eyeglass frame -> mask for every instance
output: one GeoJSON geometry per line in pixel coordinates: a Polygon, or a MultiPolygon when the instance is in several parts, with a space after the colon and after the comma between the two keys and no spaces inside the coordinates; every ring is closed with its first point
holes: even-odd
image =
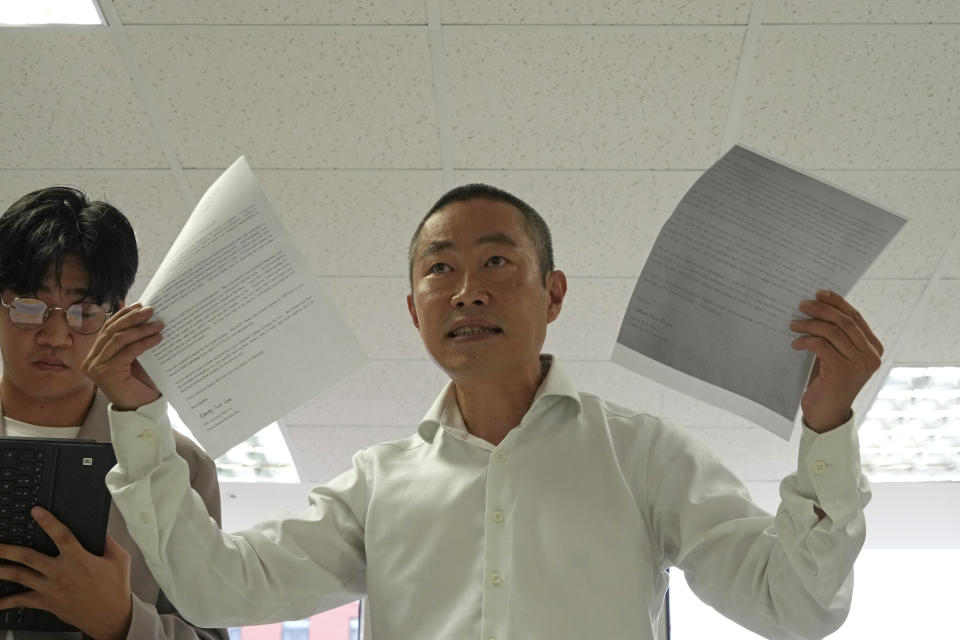
{"type": "Polygon", "coordinates": [[[63,312],[66,323],[70,331],[78,335],[94,335],[102,329],[105,323],[116,312],[106,310],[102,304],[94,303],[75,302],[66,307],[54,306],[41,299],[27,296],[16,296],[9,304],[4,301],[2,293],[0,293],[0,304],[8,310],[8,318],[12,312],[14,303],[18,300],[35,300],[45,305],[45,311],[38,327],[31,329],[18,326],[11,316],[10,320],[12,325],[19,330],[28,331],[36,331],[42,328],[52,311],[59,310],[63,312]],[[100,306],[104,311],[104,316],[103,321],[97,329],[88,333],[83,333],[72,326],[69,320],[69,316],[67,312],[69,308],[83,304],[94,304],[100,306]]]}

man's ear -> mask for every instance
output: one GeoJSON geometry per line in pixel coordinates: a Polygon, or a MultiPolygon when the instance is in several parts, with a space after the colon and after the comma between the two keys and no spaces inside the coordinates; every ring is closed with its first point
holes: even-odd
{"type": "Polygon", "coordinates": [[[546,287],[548,295],[547,322],[549,323],[555,320],[558,316],[561,310],[564,297],[567,291],[567,281],[564,273],[559,270],[555,270],[547,276],[546,287]]]}
{"type": "Polygon", "coordinates": [[[418,330],[420,329],[418,316],[415,307],[412,294],[407,294],[407,300],[408,310],[411,316],[414,325],[418,330]]]}

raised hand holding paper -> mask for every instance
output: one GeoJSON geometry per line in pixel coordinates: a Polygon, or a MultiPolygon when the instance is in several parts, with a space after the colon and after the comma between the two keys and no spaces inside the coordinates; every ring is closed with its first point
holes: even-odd
{"type": "Polygon", "coordinates": [[[354,337],[320,287],[270,205],[244,156],[230,166],[205,193],[145,290],[140,302],[156,308],[155,319],[164,321],[163,341],[138,359],[211,457],[219,456],[293,408],[361,367],[367,358],[354,337]]]}
{"type": "Polygon", "coordinates": [[[685,393],[745,417],[785,439],[790,437],[813,362],[813,354],[792,350],[791,320],[801,318],[797,305],[823,288],[845,295],[904,224],[902,217],[740,146],[735,146],[707,171],[685,195],[661,231],[638,280],[623,321],[613,355],[613,361],[685,393]]]}

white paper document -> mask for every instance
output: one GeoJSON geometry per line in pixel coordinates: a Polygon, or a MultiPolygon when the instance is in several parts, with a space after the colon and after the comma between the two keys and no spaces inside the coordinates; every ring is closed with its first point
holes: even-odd
{"type": "Polygon", "coordinates": [[[789,331],[791,319],[806,317],[796,308],[803,299],[813,299],[818,289],[828,289],[845,296],[906,221],[902,217],[740,146],[735,146],[705,173],[685,195],[661,231],[638,280],[623,321],[613,355],[613,361],[682,392],[742,416],[787,440],[791,435],[813,361],[812,353],[792,350],[790,343],[800,335],[789,331]]]}
{"type": "Polygon", "coordinates": [[[321,288],[273,210],[244,157],[240,158],[217,179],[200,201],[143,293],[141,303],[155,307],[155,318],[164,321],[163,341],[138,359],[211,457],[217,457],[302,403],[365,364],[366,355],[321,288]]]}

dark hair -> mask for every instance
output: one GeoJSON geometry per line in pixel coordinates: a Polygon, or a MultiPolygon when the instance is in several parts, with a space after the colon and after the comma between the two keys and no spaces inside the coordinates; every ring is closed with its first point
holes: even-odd
{"type": "Polygon", "coordinates": [[[134,232],[127,218],[116,208],[102,201],[89,201],[82,191],[68,187],[54,186],[29,193],[12,204],[0,218],[0,287],[19,293],[32,293],[39,289],[52,265],[58,283],[61,277],[64,258],[75,255],[84,265],[89,277],[88,294],[96,303],[109,304],[115,309],[133,284],[138,265],[138,254],[134,232]]]}
{"type": "Polygon", "coordinates": [[[542,217],[530,206],[519,198],[501,189],[485,184],[474,183],[457,187],[444,194],[432,207],[420,222],[410,242],[408,253],[408,276],[412,289],[412,279],[413,265],[420,233],[427,220],[435,213],[452,203],[480,199],[509,204],[516,208],[523,217],[523,228],[537,251],[542,278],[545,285],[547,275],[554,270],[554,263],[551,234],[548,226],[542,217]]]}

